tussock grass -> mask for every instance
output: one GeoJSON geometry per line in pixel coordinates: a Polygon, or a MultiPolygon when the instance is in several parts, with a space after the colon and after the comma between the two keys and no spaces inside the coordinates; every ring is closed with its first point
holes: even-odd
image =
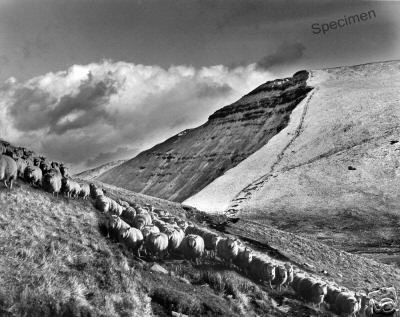
{"type": "Polygon", "coordinates": [[[0,315],[7,313],[18,316],[142,316],[151,314],[150,299],[142,289],[140,276],[130,269],[125,257],[116,245],[110,244],[101,234],[98,229],[98,215],[89,202],[56,198],[37,189],[33,189],[24,184],[18,184],[12,192],[0,188],[0,315]]]}

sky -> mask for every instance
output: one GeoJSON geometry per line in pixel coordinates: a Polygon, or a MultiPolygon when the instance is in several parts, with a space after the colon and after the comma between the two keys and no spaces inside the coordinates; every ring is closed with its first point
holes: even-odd
{"type": "Polygon", "coordinates": [[[288,76],[301,69],[313,69],[395,59],[400,59],[400,1],[302,0],[105,0],[0,0],[0,137],[21,145],[28,146],[52,159],[65,161],[76,169],[84,169],[118,159],[131,157],[181,131],[204,123],[210,114],[268,80],[288,76]],[[372,10],[375,16],[365,21],[315,34],[311,26],[324,24],[372,10]]]}

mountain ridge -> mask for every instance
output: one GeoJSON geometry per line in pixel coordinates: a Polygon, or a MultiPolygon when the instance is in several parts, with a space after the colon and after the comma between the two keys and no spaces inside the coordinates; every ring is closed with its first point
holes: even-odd
{"type": "Polygon", "coordinates": [[[123,164],[99,176],[98,180],[131,190],[170,200],[181,201],[187,198],[203,188],[212,181],[256,151],[287,125],[291,113],[312,88],[306,85],[308,71],[299,71],[291,77],[266,82],[250,92],[232,104],[215,111],[203,125],[192,129],[188,129],[145,151],[123,164]]]}

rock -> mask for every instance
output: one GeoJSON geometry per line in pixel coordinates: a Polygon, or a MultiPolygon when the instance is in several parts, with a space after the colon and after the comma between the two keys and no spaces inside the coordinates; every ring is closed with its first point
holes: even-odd
{"type": "Polygon", "coordinates": [[[168,274],[170,272],[164,268],[160,265],[156,263],[154,264],[150,267],[150,269],[151,271],[164,274],[168,274]]]}
{"type": "Polygon", "coordinates": [[[292,111],[311,89],[305,84],[309,74],[305,71],[302,76],[298,76],[275,80],[266,82],[244,96],[239,100],[218,110],[210,116],[206,124],[196,128],[186,130],[155,146],[123,164],[116,167],[99,176],[98,180],[137,192],[165,199],[181,202],[203,188],[214,180],[258,150],[287,125],[292,111]],[[177,174],[176,171],[185,171],[177,174]]]}

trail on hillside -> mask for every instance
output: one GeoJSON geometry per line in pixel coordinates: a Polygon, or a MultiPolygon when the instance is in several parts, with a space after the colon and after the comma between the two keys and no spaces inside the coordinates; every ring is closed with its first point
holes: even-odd
{"type": "Polygon", "coordinates": [[[308,111],[309,103],[314,94],[319,88],[315,87],[310,93],[306,100],[302,114],[300,120],[292,138],[290,140],[277,156],[276,161],[272,164],[269,172],[263,175],[248,185],[237,194],[233,199],[231,203],[226,212],[226,216],[231,217],[238,211],[240,206],[246,201],[252,197],[252,194],[262,188],[274,174],[276,168],[281,161],[285,154],[288,149],[299,136],[303,130],[303,125],[305,117],[308,111]]]}

